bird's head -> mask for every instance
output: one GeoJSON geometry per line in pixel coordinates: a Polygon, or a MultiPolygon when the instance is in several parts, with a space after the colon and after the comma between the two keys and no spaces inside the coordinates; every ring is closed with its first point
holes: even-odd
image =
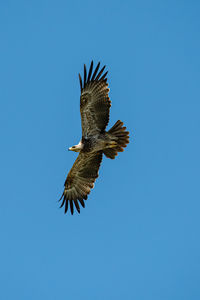
{"type": "Polygon", "coordinates": [[[78,145],[75,145],[71,147],[68,149],[69,151],[80,152],[82,150],[83,146],[82,142],[80,141],[78,145]]]}

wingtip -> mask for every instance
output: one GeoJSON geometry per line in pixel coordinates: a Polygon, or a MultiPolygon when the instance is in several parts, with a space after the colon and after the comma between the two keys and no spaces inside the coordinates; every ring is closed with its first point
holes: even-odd
{"type": "Polygon", "coordinates": [[[61,201],[64,196],[64,192],[63,192],[61,197],[59,198],[58,202],[61,201]]]}
{"type": "Polygon", "coordinates": [[[82,90],[82,79],[80,73],[78,74],[79,78],[80,86],[81,92],[82,90]]]}
{"type": "Polygon", "coordinates": [[[84,87],[83,85],[84,89],[86,84],[87,78],[87,71],[85,63],[84,65],[84,87]]]}
{"type": "Polygon", "coordinates": [[[95,78],[97,74],[100,64],[100,63],[99,61],[94,71],[91,81],[93,81],[97,78],[95,78]]]}
{"type": "Polygon", "coordinates": [[[71,213],[73,216],[74,211],[73,202],[74,201],[70,200],[70,207],[71,213]]]}
{"type": "MultiPolygon", "coordinates": [[[[106,75],[107,77],[108,72],[107,70],[101,78],[101,80],[107,80],[106,75]]],[[[105,65],[105,67],[106,67],[106,66],[105,65]]]]}
{"type": "Polygon", "coordinates": [[[101,62],[100,64],[100,61],[99,61],[96,68],[98,70],[100,66],[101,62]]]}
{"type": "Polygon", "coordinates": [[[64,213],[66,214],[68,210],[68,200],[66,198],[65,208],[64,213]]]}
{"type": "Polygon", "coordinates": [[[90,66],[87,80],[87,83],[89,83],[91,76],[93,68],[93,61],[92,59],[90,66]]]}
{"type": "Polygon", "coordinates": [[[96,80],[102,80],[102,78],[104,75],[101,77],[102,74],[106,66],[105,64],[99,72],[95,79],[96,80]]]}
{"type": "Polygon", "coordinates": [[[86,72],[87,71],[86,66],[86,64],[84,64],[84,76],[86,72]]]}

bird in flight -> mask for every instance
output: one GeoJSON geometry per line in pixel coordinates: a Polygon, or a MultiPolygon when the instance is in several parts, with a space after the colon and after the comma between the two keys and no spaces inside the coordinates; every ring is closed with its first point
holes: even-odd
{"type": "Polygon", "coordinates": [[[123,125],[123,123],[119,119],[109,131],[104,131],[109,121],[109,113],[111,105],[110,99],[108,95],[109,91],[107,80],[107,72],[104,73],[105,66],[99,70],[100,62],[97,65],[93,73],[93,62],[92,60],[88,74],[85,64],[84,67],[84,73],[83,82],[79,73],[79,75],[81,94],[80,99],[80,108],[82,131],[82,138],[78,144],[69,148],[72,151],[79,152],[78,156],[66,178],[64,185],[64,191],[59,201],[62,201],[60,208],[65,204],[65,214],[70,206],[71,213],[73,216],[75,206],[79,214],[80,212],[80,205],[85,208],[85,202],[91,189],[94,187],[94,183],[98,175],[99,170],[103,155],[104,154],[107,158],[114,159],[118,152],[122,152],[129,142],[129,133],[123,125]]]}

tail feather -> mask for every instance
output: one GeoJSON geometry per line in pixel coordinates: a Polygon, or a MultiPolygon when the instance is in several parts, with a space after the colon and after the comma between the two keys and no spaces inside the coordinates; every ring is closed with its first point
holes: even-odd
{"type": "Polygon", "coordinates": [[[122,123],[119,119],[114,125],[108,132],[108,133],[111,137],[113,136],[115,141],[117,142],[117,146],[112,148],[108,148],[104,150],[104,154],[109,158],[114,159],[118,152],[122,152],[125,150],[122,148],[125,148],[129,142],[129,132],[124,130],[126,130],[126,127],[122,127],[123,125],[123,121],[122,123]]]}

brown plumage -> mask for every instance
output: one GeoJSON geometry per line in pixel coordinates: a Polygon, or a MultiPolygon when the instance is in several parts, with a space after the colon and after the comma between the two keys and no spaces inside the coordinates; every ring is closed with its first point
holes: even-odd
{"type": "Polygon", "coordinates": [[[119,119],[107,133],[105,129],[109,121],[109,114],[111,103],[108,94],[109,90],[106,77],[107,72],[104,73],[105,66],[99,71],[100,64],[99,62],[92,75],[93,67],[93,62],[92,60],[89,71],[87,76],[86,66],[84,64],[84,73],[83,82],[79,73],[80,89],[81,87],[80,107],[82,130],[82,138],[78,145],[74,146],[68,149],[79,153],[79,154],[66,179],[64,191],[60,199],[62,200],[61,207],[65,204],[65,214],[70,206],[71,214],[73,214],[75,205],[77,211],[80,213],[80,204],[85,207],[84,199],[85,201],[90,191],[94,186],[94,183],[97,177],[103,154],[109,158],[114,159],[118,152],[122,152],[129,142],[129,132],[126,131],[126,127],[123,127],[123,123],[119,119]]]}

